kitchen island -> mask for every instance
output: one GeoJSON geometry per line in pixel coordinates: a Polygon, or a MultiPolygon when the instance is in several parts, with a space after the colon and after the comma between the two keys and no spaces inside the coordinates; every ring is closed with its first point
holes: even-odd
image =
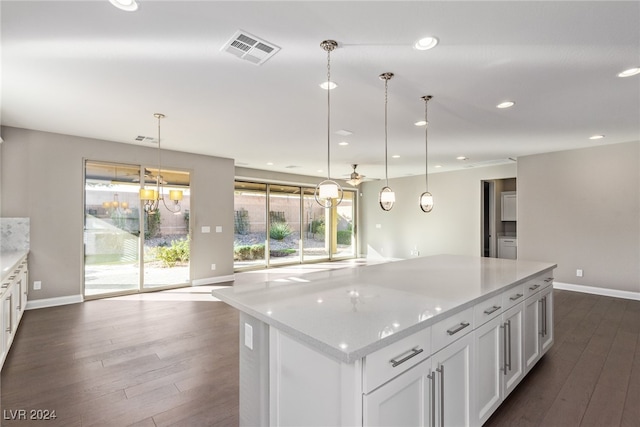
{"type": "Polygon", "coordinates": [[[556,265],[550,263],[445,255],[438,255],[369,266],[314,273],[283,281],[239,286],[213,291],[214,296],[240,310],[240,425],[481,425],[552,344],[552,272],[556,265]]]}

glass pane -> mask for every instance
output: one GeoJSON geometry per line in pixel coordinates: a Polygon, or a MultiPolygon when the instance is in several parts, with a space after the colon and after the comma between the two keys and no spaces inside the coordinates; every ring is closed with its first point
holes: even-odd
{"type": "Polygon", "coordinates": [[[269,264],[279,264],[296,262],[300,262],[300,187],[287,186],[281,185],[270,185],[269,190],[269,264]]]}
{"type": "MultiPolygon", "coordinates": [[[[144,214],[144,278],[143,285],[144,289],[190,284],[190,248],[189,231],[190,209],[190,176],[188,172],[168,170],[163,169],[161,173],[162,184],[160,188],[163,199],[159,203],[159,207],[155,214],[144,214]]],[[[157,176],[157,170],[151,169],[145,169],[145,189],[157,189],[157,185],[153,177],[157,176]]]]}
{"type": "Polygon", "coordinates": [[[337,243],[334,257],[351,257],[355,256],[355,244],[354,227],[355,207],[354,200],[356,193],[352,191],[344,191],[343,201],[337,207],[337,226],[336,239],[337,243]]]}
{"type": "Polygon", "coordinates": [[[234,196],[234,268],[239,269],[250,267],[266,267],[265,253],[266,233],[266,221],[267,201],[266,194],[267,188],[266,184],[262,184],[243,182],[236,182],[234,196]]]}
{"type": "Polygon", "coordinates": [[[328,222],[325,216],[329,211],[318,204],[315,200],[314,193],[316,188],[303,188],[303,231],[302,235],[303,249],[303,261],[324,260],[329,258],[327,231],[325,225],[328,222]]]}
{"type": "Polygon", "coordinates": [[[139,289],[139,234],[139,167],[133,166],[107,164],[87,161],[85,167],[85,179],[84,274],[85,295],[90,296],[139,289]]]}

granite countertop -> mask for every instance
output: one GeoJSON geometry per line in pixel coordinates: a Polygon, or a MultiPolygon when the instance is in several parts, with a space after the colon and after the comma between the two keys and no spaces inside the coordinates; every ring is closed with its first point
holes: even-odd
{"type": "Polygon", "coordinates": [[[503,259],[447,255],[437,255],[362,267],[334,270],[304,275],[287,282],[275,281],[249,285],[240,285],[212,291],[213,296],[250,315],[285,332],[319,350],[346,363],[351,363],[379,349],[518,284],[522,283],[543,272],[552,270],[556,264],[503,259]]]}
{"type": "Polygon", "coordinates": [[[21,261],[28,255],[28,251],[2,251],[0,254],[0,267],[1,281],[4,282],[13,272],[21,261]]]}

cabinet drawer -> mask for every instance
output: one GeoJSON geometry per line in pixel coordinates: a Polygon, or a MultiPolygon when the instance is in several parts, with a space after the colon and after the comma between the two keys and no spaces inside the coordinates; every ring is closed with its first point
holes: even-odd
{"type": "Polygon", "coordinates": [[[502,303],[505,310],[511,307],[520,302],[524,301],[524,284],[522,284],[505,291],[502,295],[502,303]]]}
{"type": "Polygon", "coordinates": [[[474,328],[473,320],[474,307],[471,307],[465,310],[440,321],[432,326],[432,349],[434,353],[445,347],[473,330],[474,328]]]}
{"type": "Polygon", "coordinates": [[[363,376],[365,393],[369,392],[422,361],[429,357],[431,353],[431,328],[428,327],[408,337],[402,339],[366,356],[364,366],[364,372],[363,376]]]}
{"type": "Polygon", "coordinates": [[[499,294],[474,306],[474,328],[477,328],[486,322],[494,318],[499,315],[503,312],[502,303],[502,294],[499,294]]]}

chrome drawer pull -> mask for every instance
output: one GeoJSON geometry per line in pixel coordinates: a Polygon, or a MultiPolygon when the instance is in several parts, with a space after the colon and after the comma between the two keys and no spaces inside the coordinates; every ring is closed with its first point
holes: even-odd
{"type": "Polygon", "coordinates": [[[410,349],[410,354],[403,358],[399,360],[392,359],[389,361],[392,365],[394,368],[405,362],[410,359],[423,352],[425,350],[416,347],[411,350],[410,349]]]}
{"type": "Polygon", "coordinates": [[[452,329],[447,330],[448,335],[453,335],[457,333],[470,325],[470,323],[469,322],[465,322],[463,321],[456,327],[452,329]]]}
{"type": "Polygon", "coordinates": [[[511,297],[510,298],[511,301],[514,301],[522,297],[524,295],[522,294],[516,294],[515,296],[511,297]]]}
{"type": "Polygon", "coordinates": [[[555,278],[551,277],[544,280],[544,281],[548,283],[549,282],[553,281],[554,279],[555,278]]]}
{"type": "Polygon", "coordinates": [[[488,315],[493,313],[501,308],[501,306],[496,306],[494,305],[493,307],[484,311],[485,312],[483,313],[488,315]]]}
{"type": "Polygon", "coordinates": [[[533,291],[534,290],[535,290],[541,286],[538,284],[535,285],[531,287],[528,288],[533,291]]]}

